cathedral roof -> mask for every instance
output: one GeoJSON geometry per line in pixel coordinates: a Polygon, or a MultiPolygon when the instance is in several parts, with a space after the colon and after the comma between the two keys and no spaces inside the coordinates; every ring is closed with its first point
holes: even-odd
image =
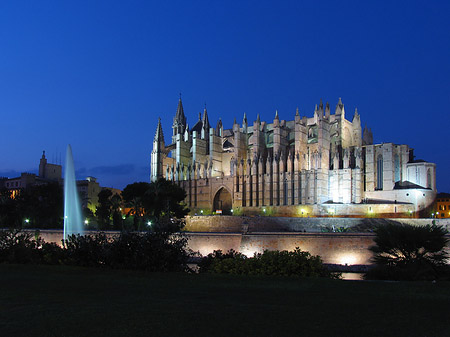
{"type": "Polygon", "coordinates": [[[203,123],[202,124],[202,119],[201,114],[199,111],[198,120],[194,125],[191,130],[191,134],[193,131],[197,131],[199,133],[201,132],[203,123]]]}
{"type": "Polygon", "coordinates": [[[234,146],[232,143],[227,140],[225,140],[224,144],[223,142],[223,147],[224,149],[229,148],[233,148],[234,146]]]}
{"type": "Polygon", "coordinates": [[[421,186],[416,184],[409,181],[397,181],[394,186],[394,190],[403,189],[421,189],[425,188],[421,186]]]}

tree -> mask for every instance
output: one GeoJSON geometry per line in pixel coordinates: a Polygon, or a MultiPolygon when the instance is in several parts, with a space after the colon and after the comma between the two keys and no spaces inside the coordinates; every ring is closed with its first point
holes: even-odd
{"type": "Polygon", "coordinates": [[[135,183],[127,185],[122,192],[122,196],[124,203],[126,207],[131,208],[127,215],[127,216],[134,215],[133,221],[134,227],[137,230],[141,230],[142,220],[144,213],[143,199],[145,194],[148,190],[150,184],[145,182],[135,182],[135,183]]]}
{"type": "Polygon", "coordinates": [[[432,225],[420,226],[415,226],[403,224],[387,224],[389,225],[380,226],[375,230],[376,236],[374,240],[376,245],[369,248],[374,254],[373,261],[376,266],[366,274],[366,278],[397,279],[407,279],[411,280],[426,279],[434,279],[446,273],[447,269],[446,261],[448,257],[448,253],[444,251],[449,239],[445,236],[449,232],[441,226],[432,225]]]}
{"type": "Polygon", "coordinates": [[[112,216],[113,228],[116,230],[121,230],[123,226],[122,210],[123,202],[122,197],[118,194],[113,194],[110,200],[111,200],[111,206],[112,216]]]}
{"type": "Polygon", "coordinates": [[[111,205],[111,201],[110,199],[112,195],[111,191],[107,189],[102,189],[98,194],[98,204],[95,215],[96,214],[98,226],[100,230],[105,230],[110,228],[111,212],[112,214],[111,205]]]}
{"type": "Polygon", "coordinates": [[[149,215],[157,219],[163,216],[169,216],[177,218],[181,218],[187,215],[189,211],[182,203],[186,197],[186,192],[179,186],[163,178],[161,178],[156,181],[151,183],[145,195],[144,202],[144,208],[149,215]]]}
{"type": "Polygon", "coordinates": [[[183,223],[182,219],[189,211],[182,202],[186,196],[185,191],[177,185],[160,177],[156,182],[149,183],[136,183],[128,185],[122,192],[122,196],[126,206],[130,208],[128,215],[134,215],[134,219],[135,229],[142,229],[142,224],[144,219],[152,222],[153,230],[158,230],[174,232],[178,230],[182,227],[183,223]]]}
{"type": "Polygon", "coordinates": [[[63,200],[63,188],[57,183],[49,183],[47,184],[30,186],[25,189],[21,189],[18,193],[14,195],[6,189],[0,190],[0,221],[2,225],[13,227],[55,228],[62,228],[64,207],[63,200]]]}
{"type": "Polygon", "coordinates": [[[17,227],[21,227],[21,220],[19,215],[17,211],[18,206],[18,202],[14,198],[11,191],[6,188],[2,188],[0,191],[0,226],[17,227]]]}

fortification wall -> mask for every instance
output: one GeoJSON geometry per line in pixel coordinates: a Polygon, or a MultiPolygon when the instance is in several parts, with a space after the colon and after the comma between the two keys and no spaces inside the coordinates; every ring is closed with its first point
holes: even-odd
{"type": "MultiPolygon", "coordinates": [[[[369,264],[372,254],[368,248],[374,244],[374,233],[320,233],[321,229],[334,227],[371,228],[377,224],[382,224],[393,221],[415,225],[425,225],[431,223],[431,219],[389,219],[331,218],[293,218],[271,217],[208,216],[188,217],[186,227],[189,231],[185,233],[188,239],[188,248],[200,253],[204,256],[216,250],[226,251],[233,249],[249,256],[268,250],[293,250],[297,247],[314,255],[319,255],[325,263],[331,264],[364,265],[369,264]]],[[[63,230],[39,230],[39,235],[47,242],[54,242],[60,244],[63,236],[63,230]]],[[[436,219],[436,224],[442,225],[450,229],[450,219],[436,219]]],[[[110,231],[106,235],[115,236],[121,232],[110,231]]],[[[96,234],[96,231],[90,231],[85,234],[96,234]]]]}
{"type": "MultiPolygon", "coordinates": [[[[320,233],[315,234],[307,233],[261,233],[253,234],[231,233],[197,233],[187,232],[186,235],[188,239],[188,248],[196,252],[200,252],[204,256],[216,250],[226,251],[233,249],[249,256],[253,256],[254,253],[261,253],[265,250],[293,250],[297,247],[312,254],[321,256],[325,263],[334,264],[370,264],[371,253],[368,249],[373,243],[374,234],[320,233]]],[[[47,242],[54,242],[60,245],[64,234],[62,230],[41,230],[37,233],[47,242]]],[[[105,232],[111,236],[119,235],[118,231],[105,232]]],[[[90,231],[85,234],[94,234],[99,233],[94,231],[90,231]]]]}
{"type": "Polygon", "coordinates": [[[185,230],[193,232],[220,232],[237,233],[242,232],[246,233],[265,232],[300,232],[317,233],[333,231],[337,231],[341,228],[349,229],[354,232],[370,232],[375,226],[390,223],[401,223],[415,225],[424,225],[431,224],[433,220],[437,224],[445,227],[450,231],[450,219],[435,219],[395,218],[391,219],[383,218],[339,218],[327,217],[319,218],[297,217],[279,217],[257,216],[253,217],[245,216],[191,216],[186,218],[186,225],[185,230]]]}
{"type": "Polygon", "coordinates": [[[323,259],[324,263],[335,264],[346,264],[350,265],[359,264],[370,264],[370,259],[373,255],[368,249],[373,243],[374,234],[346,234],[326,233],[316,234],[294,233],[266,233],[250,234],[246,235],[242,234],[220,233],[187,233],[189,246],[192,250],[200,252],[204,256],[216,250],[226,251],[233,249],[242,253],[248,256],[253,256],[254,253],[261,253],[265,250],[287,250],[292,251],[297,247],[314,255],[319,255],[323,259]]]}

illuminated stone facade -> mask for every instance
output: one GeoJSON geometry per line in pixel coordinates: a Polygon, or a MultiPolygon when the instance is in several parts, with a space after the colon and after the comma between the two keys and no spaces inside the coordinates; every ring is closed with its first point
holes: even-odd
{"type": "Polygon", "coordinates": [[[436,196],[435,164],[413,159],[413,150],[406,145],[398,145],[391,143],[374,144],[371,130],[367,128],[362,129],[359,112],[355,110],[352,120],[347,120],[344,105],[340,98],[333,114],[328,103],[316,105],[311,117],[301,116],[297,108],[293,121],[281,120],[277,111],[272,122],[261,121],[259,114],[253,124],[249,124],[245,113],[241,124],[234,122],[232,129],[224,129],[220,119],[215,128],[211,127],[206,108],[193,126],[189,127],[180,98],[172,127],[173,131],[170,144],[165,144],[161,123],[158,121],[151,157],[151,181],[161,177],[180,183],[187,193],[186,204],[196,213],[221,211],[225,214],[232,212],[250,214],[272,214],[296,216],[389,216],[411,216],[429,206],[436,196]]]}

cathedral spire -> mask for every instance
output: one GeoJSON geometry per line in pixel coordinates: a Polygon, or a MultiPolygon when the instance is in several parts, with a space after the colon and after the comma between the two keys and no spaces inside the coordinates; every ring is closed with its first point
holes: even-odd
{"type": "Polygon", "coordinates": [[[299,110],[297,106],[296,111],[295,117],[296,116],[301,116],[299,114],[299,110]]]}
{"type": "Polygon", "coordinates": [[[256,123],[257,122],[259,125],[260,123],[260,115],[258,112],[257,117],[256,123]]]}
{"type": "Polygon", "coordinates": [[[164,137],[162,128],[161,124],[161,120],[162,119],[158,118],[158,122],[155,134],[154,141],[157,142],[162,142],[164,145],[164,137]]]}
{"type": "Polygon", "coordinates": [[[175,119],[178,123],[184,126],[186,125],[186,118],[184,114],[184,111],[182,103],[181,94],[180,95],[179,101],[178,103],[177,110],[176,114],[175,119]]]}
{"type": "Polygon", "coordinates": [[[244,124],[247,125],[247,119],[246,114],[244,111],[243,120],[243,126],[244,124]]]}
{"type": "Polygon", "coordinates": [[[186,118],[184,114],[184,111],[181,98],[181,94],[180,96],[175,117],[174,116],[172,128],[173,128],[173,134],[172,139],[175,143],[176,135],[180,134],[183,135],[186,127],[186,118]]]}
{"type": "Polygon", "coordinates": [[[275,119],[279,119],[278,112],[278,110],[276,110],[275,115],[275,119]]]}

